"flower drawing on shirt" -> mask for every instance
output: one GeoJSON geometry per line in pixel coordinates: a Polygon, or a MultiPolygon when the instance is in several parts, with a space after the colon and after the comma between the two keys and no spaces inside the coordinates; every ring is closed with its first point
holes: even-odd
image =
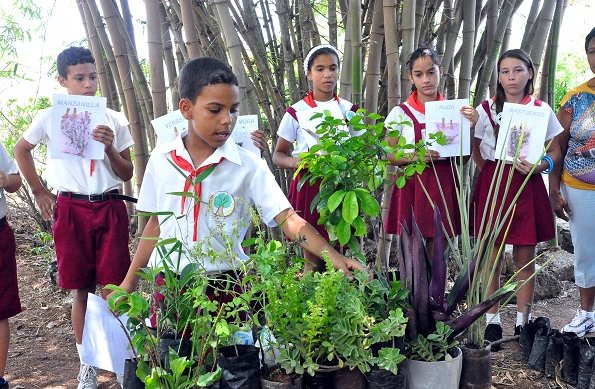
{"type": "Polygon", "coordinates": [[[229,193],[225,192],[217,192],[210,196],[209,205],[212,212],[217,216],[221,216],[226,217],[230,215],[233,211],[235,207],[235,201],[233,197],[229,193]]]}
{"type": "Polygon", "coordinates": [[[64,153],[81,157],[85,157],[86,153],[91,137],[91,128],[90,124],[91,120],[91,115],[87,110],[83,113],[77,113],[76,108],[70,113],[70,108],[67,108],[61,119],[60,130],[62,135],[61,150],[64,153]]]}

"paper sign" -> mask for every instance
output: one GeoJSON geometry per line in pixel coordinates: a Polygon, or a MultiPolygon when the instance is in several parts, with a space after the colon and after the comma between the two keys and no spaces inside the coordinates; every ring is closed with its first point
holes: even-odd
{"type": "Polygon", "coordinates": [[[261,155],[261,151],[254,143],[251,138],[250,133],[258,129],[258,119],[257,115],[243,115],[238,117],[235,126],[231,135],[232,140],[238,145],[254,153],[259,156],[261,155]]]}
{"type": "MultiPolygon", "coordinates": [[[[322,105],[324,106],[319,106],[308,109],[297,111],[296,113],[301,131],[305,132],[306,143],[311,147],[317,144],[319,138],[316,133],[318,125],[322,122],[326,111],[334,118],[339,119],[344,119],[343,113],[338,103],[334,102],[333,103],[322,105]],[[311,117],[318,113],[322,113],[324,116],[314,119],[311,117]]],[[[344,126],[346,131],[348,130],[347,126],[344,126]]]]}
{"type": "Polygon", "coordinates": [[[180,134],[187,129],[188,122],[182,115],[179,109],[155,119],[151,120],[155,132],[157,136],[157,144],[171,142],[180,134]]]}
{"type": "Polygon", "coordinates": [[[448,100],[425,102],[425,118],[426,122],[425,141],[429,140],[429,135],[435,133],[442,132],[446,139],[446,144],[442,145],[435,143],[430,146],[431,149],[439,152],[440,157],[449,157],[471,155],[470,138],[470,121],[461,114],[461,108],[469,104],[468,99],[459,99],[455,100],[448,100]]]}
{"type": "Polygon", "coordinates": [[[497,140],[495,157],[498,159],[505,159],[513,162],[518,148],[519,152],[519,158],[524,158],[529,162],[534,164],[539,161],[543,153],[549,118],[549,113],[546,107],[540,106],[518,104],[508,103],[504,103],[497,140]]]}
{"type": "Polygon", "coordinates": [[[88,294],[87,308],[85,316],[85,323],[83,333],[83,351],[81,357],[83,363],[105,370],[123,375],[125,360],[134,357],[130,347],[128,338],[122,324],[125,325],[128,319],[126,315],[116,318],[109,309],[107,301],[96,295],[92,294],[88,294]]]}
{"type": "Polygon", "coordinates": [[[55,94],[53,98],[52,123],[49,134],[51,139],[49,151],[50,158],[59,159],[103,159],[105,154],[105,148],[103,144],[93,139],[91,134],[98,124],[106,124],[106,97],[101,97],[70,95],[61,95],[55,94]]]}

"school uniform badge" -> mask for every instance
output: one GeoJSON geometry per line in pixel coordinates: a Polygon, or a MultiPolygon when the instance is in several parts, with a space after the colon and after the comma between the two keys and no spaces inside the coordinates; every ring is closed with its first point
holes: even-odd
{"type": "Polygon", "coordinates": [[[235,208],[235,201],[232,195],[228,193],[223,191],[219,191],[211,195],[209,201],[209,207],[212,213],[217,216],[227,217],[232,213],[235,208]]]}

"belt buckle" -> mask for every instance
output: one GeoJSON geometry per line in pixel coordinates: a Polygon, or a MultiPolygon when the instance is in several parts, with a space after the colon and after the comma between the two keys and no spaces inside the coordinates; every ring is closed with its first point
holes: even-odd
{"type": "Polygon", "coordinates": [[[97,202],[103,201],[103,194],[91,194],[89,195],[88,196],[88,201],[92,203],[97,202]]]}

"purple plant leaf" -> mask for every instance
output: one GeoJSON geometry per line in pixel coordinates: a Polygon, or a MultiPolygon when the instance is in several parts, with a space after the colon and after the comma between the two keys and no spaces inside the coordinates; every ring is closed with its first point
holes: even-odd
{"type": "Polygon", "coordinates": [[[445,312],[448,316],[455,310],[457,306],[463,299],[466,295],[469,287],[470,280],[472,280],[474,276],[477,264],[478,258],[477,255],[468,265],[466,271],[460,273],[455,282],[448,296],[448,307],[445,312]]]}
{"type": "Polygon", "coordinates": [[[439,209],[436,205],[434,208],[434,243],[432,256],[431,260],[432,264],[431,271],[431,278],[429,286],[430,300],[430,305],[433,310],[442,310],[444,305],[444,299],[447,273],[445,253],[445,238],[439,209]]]}
{"type": "Polygon", "coordinates": [[[427,335],[433,327],[433,319],[429,307],[429,289],[425,248],[423,242],[423,237],[414,219],[413,226],[414,233],[412,236],[412,252],[413,274],[414,281],[413,284],[413,307],[416,313],[417,329],[420,334],[427,335]]]}
{"type": "Polygon", "coordinates": [[[403,232],[400,236],[401,249],[401,256],[399,260],[400,278],[403,286],[411,291],[409,294],[409,303],[413,306],[413,292],[412,294],[413,284],[412,243],[412,239],[410,234],[404,225],[403,228],[403,232]]]}
{"type": "Polygon", "coordinates": [[[456,337],[472,325],[478,318],[484,314],[493,306],[501,300],[511,295],[514,291],[516,287],[516,283],[512,283],[501,288],[486,300],[482,301],[482,302],[463,314],[447,323],[453,330],[452,338],[456,337]]]}

